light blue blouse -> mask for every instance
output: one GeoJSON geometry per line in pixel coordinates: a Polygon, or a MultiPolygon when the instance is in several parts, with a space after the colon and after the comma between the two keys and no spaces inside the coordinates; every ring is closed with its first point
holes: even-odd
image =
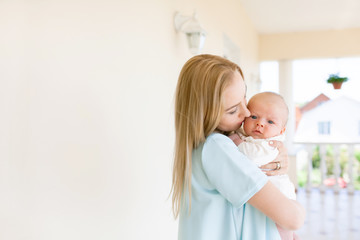
{"type": "Polygon", "coordinates": [[[268,179],[254,163],[248,159],[241,153],[230,139],[222,134],[214,133],[208,137],[204,144],[193,150],[192,161],[192,177],[191,184],[192,188],[191,197],[191,209],[189,213],[188,191],[185,187],[184,193],[185,197],[181,203],[178,238],[182,240],[280,240],[280,236],[274,222],[259,211],[246,202],[265,185],[268,179]]]}

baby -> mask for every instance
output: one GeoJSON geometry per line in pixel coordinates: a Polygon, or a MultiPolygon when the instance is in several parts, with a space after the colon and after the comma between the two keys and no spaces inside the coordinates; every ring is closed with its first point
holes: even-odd
{"type": "MultiPolygon", "coordinates": [[[[288,116],[288,108],[283,98],[278,94],[270,92],[264,92],[255,95],[250,99],[247,106],[252,116],[246,118],[242,127],[242,128],[237,131],[238,136],[234,135],[230,136],[230,137],[238,147],[240,151],[259,166],[272,162],[278,154],[277,148],[274,148],[269,145],[270,140],[284,141],[285,137],[284,133],[285,133],[288,116]]],[[[269,176],[269,179],[274,185],[278,187],[283,194],[289,198],[294,200],[296,199],[295,188],[287,175],[278,175],[276,176],[269,176]]],[[[293,232],[285,230],[278,226],[279,232],[282,239],[297,239],[297,236],[293,232]]]]}

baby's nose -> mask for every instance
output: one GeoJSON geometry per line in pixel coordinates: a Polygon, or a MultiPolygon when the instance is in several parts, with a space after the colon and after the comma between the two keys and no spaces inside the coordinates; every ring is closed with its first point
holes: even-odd
{"type": "Polygon", "coordinates": [[[260,121],[259,123],[258,121],[257,126],[261,127],[265,127],[264,126],[260,121]]]}

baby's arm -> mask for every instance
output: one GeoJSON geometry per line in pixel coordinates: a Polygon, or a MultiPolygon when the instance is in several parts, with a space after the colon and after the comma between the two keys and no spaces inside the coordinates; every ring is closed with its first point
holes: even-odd
{"type": "Polygon", "coordinates": [[[232,133],[234,134],[229,135],[229,137],[236,145],[237,147],[240,143],[244,142],[243,141],[237,133],[232,133]]]}

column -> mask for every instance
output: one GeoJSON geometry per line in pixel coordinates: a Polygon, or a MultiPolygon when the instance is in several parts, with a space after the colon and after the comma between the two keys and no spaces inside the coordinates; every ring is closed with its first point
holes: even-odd
{"type": "Polygon", "coordinates": [[[289,114],[287,126],[286,131],[286,136],[285,145],[288,151],[290,163],[289,174],[290,178],[297,188],[296,162],[296,153],[293,141],[295,133],[296,121],[295,108],[295,104],[293,98],[293,84],[292,73],[293,75],[292,66],[292,60],[281,60],[277,63],[279,63],[279,94],[283,96],[288,106],[289,110],[289,114]]]}
{"type": "Polygon", "coordinates": [[[295,106],[293,98],[293,90],[292,67],[292,60],[279,60],[279,94],[283,96],[288,106],[289,110],[289,115],[286,132],[286,145],[290,156],[291,155],[295,155],[295,151],[293,143],[295,132],[295,106]]]}

